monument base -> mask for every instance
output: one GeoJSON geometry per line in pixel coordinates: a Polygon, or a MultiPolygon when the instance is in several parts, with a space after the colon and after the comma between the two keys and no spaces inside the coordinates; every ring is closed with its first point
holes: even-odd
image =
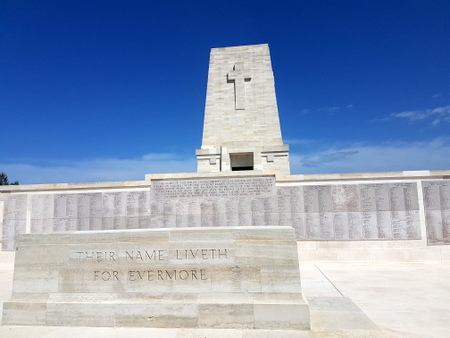
{"type": "Polygon", "coordinates": [[[282,297],[274,295],[268,295],[260,297],[243,294],[227,293],[219,297],[215,294],[190,297],[189,295],[181,295],[175,300],[165,300],[163,295],[153,297],[133,295],[141,299],[131,300],[127,297],[91,297],[83,295],[62,295],[50,297],[46,299],[15,299],[4,304],[4,325],[74,326],[109,327],[141,327],[164,328],[207,328],[230,329],[286,329],[309,330],[309,308],[300,295],[286,295],[282,297]]]}
{"type": "Polygon", "coordinates": [[[3,325],[95,326],[177,328],[293,329],[306,330],[310,329],[310,316],[309,307],[302,297],[295,235],[293,228],[276,226],[259,227],[160,229],[40,234],[32,235],[20,235],[16,252],[13,294],[9,302],[4,303],[3,325]]]}

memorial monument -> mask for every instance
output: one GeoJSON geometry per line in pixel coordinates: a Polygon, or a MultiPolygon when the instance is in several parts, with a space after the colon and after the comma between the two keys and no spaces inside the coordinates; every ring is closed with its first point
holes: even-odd
{"type": "Polygon", "coordinates": [[[197,150],[198,173],[216,173],[221,172],[259,170],[288,175],[290,171],[289,167],[288,146],[283,144],[282,139],[275,93],[274,81],[268,45],[255,45],[212,49],[210,59],[202,145],[201,149],[197,150]]]}
{"type": "Polygon", "coordinates": [[[90,325],[90,320],[82,314],[89,309],[103,309],[105,313],[96,317],[104,325],[178,326],[203,327],[308,328],[308,308],[301,295],[295,238],[301,260],[374,261],[380,260],[419,261],[425,259],[444,260],[449,257],[450,231],[450,171],[431,171],[314,175],[289,175],[289,149],[282,140],[268,45],[212,48],[209,69],[202,145],[196,152],[198,169],[197,173],[148,174],[143,181],[17,186],[0,186],[0,226],[2,230],[2,251],[17,251],[13,297],[4,307],[4,322],[13,324],[90,325]],[[232,325],[228,315],[236,310],[240,320],[232,325]],[[160,305],[164,311],[160,315],[147,303],[160,305]],[[222,320],[209,315],[213,308],[222,320]],[[126,318],[124,307],[134,315],[126,318]],[[285,314],[286,319],[278,318],[276,313],[285,314]],[[137,285],[144,288],[140,295],[137,285]]]}
{"type": "Polygon", "coordinates": [[[288,147],[282,143],[268,45],[212,49],[208,84],[202,149],[197,151],[199,175],[213,175],[207,178],[199,176],[186,179],[151,179],[149,183],[129,189],[119,186],[111,191],[100,191],[88,188],[78,192],[57,192],[49,194],[23,194],[7,200],[5,211],[7,221],[4,230],[4,249],[16,248],[15,271],[12,297],[4,306],[3,323],[8,325],[117,326],[265,329],[285,329],[310,330],[310,308],[302,297],[295,230],[290,226],[280,226],[276,218],[277,192],[274,173],[289,175],[288,147]]]}
{"type": "Polygon", "coordinates": [[[256,226],[277,225],[294,227],[298,241],[424,241],[424,245],[440,245],[450,243],[448,196],[450,192],[449,171],[435,171],[317,175],[289,175],[289,150],[282,140],[269,49],[267,45],[212,48],[209,69],[202,146],[196,152],[198,163],[198,173],[148,174],[144,181],[85,184],[68,184],[0,187],[0,224],[2,228],[2,250],[15,250],[15,235],[25,233],[45,233],[71,231],[158,228],[230,226],[256,226]]]}

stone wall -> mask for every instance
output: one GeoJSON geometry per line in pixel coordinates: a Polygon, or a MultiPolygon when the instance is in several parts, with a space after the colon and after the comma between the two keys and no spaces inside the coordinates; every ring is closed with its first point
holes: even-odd
{"type": "Polygon", "coordinates": [[[318,178],[294,176],[279,177],[254,173],[247,176],[206,176],[199,174],[152,175],[145,181],[132,183],[95,185],[83,184],[4,187],[0,188],[0,203],[4,205],[0,213],[3,237],[2,250],[15,250],[15,235],[25,233],[43,233],[92,230],[235,226],[266,226],[270,225],[293,226],[298,241],[378,241],[427,240],[428,245],[450,244],[450,183],[442,175],[420,176],[402,176],[389,174],[365,177],[358,176],[337,178],[332,176],[318,178]]]}

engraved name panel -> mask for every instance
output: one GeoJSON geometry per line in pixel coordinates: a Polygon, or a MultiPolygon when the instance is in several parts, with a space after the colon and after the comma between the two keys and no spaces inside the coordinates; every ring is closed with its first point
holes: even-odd
{"type": "Polygon", "coordinates": [[[270,225],[266,224],[272,221],[271,225],[277,225],[278,221],[272,216],[267,215],[276,213],[276,197],[275,182],[273,177],[210,179],[188,180],[157,181],[152,182],[151,193],[151,228],[190,227],[244,226],[258,225],[270,225]]]}
{"type": "Polygon", "coordinates": [[[450,244],[450,182],[446,181],[424,181],[422,184],[423,190],[425,213],[427,232],[427,241],[429,245],[435,245],[450,244]]]}
{"type": "Polygon", "coordinates": [[[27,195],[19,195],[11,196],[4,202],[3,219],[2,250],[15,250],[15,236],[18,234],[25,233],[26,227],[27,205],[27,195]]]}
{"type": "Polygon", "coordinates": [[[278,187],[278,201],[279,225],[290,225],[295,228],[298,240],[382,240],[405,239],[421,239],[417,187],[417,183],[380,183],[378,184],[343,184],[303,186],[278,187]]]}
{"type": "Polygon", "coordinates": [[[256,178],[240,178],[218,179],[181,180],[153,181],[151,189],[152,199],[167,199],[190,198],[201,198],[210,197],[214,198],[225,197],[258,196],[268,196],[274,194],[275,190],[275,183],[273,177],[258,177],[256,178]]]}

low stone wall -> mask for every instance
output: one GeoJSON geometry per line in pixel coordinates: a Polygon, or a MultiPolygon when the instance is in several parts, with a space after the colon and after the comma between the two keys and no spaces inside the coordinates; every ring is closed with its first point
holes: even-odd
{"type": "Polygon", "coordinates": [[[256,171],[250,173],[210,175],[204,174],[182,174],[148,175],[146,181],[96,184],[68,184],[0,187],[0,225],[3,239],[2,250],[15,250],[15,235],[26,233],[49,233],[53,232],[159,228],[178,228],[226,226],[290,226],[295,229],[297,241],[364,241],[413,241],[422,240],[424,246],[450,244],[450,172],[410,172],[342,175],[277,176],[256,171]]]}
{"type": "Polygon", "coordinates": [[[24,234],[19,236],[15,260],[13,291],[11,299],[3,304],[3,324],[10,325],[92,326],[129,326],[169,328],[181,327],[189,328],[291,329],[310,330],[310,316],[309,307],[302,297],[298,259],[294,232],[291,227],[239,227],[180,229],[158,229],[57,233],[45,235],[24,234]]]}
{"type": "Polygon", "coordinates": [[[348,241],[344,242],[330,241],[297,241],[299,261],[307,263],[321,262],[405,262],[418,263],[422,262],[433,263],[450,263],[450,246],[443,245],[431,246],[427,246],[425,241],[420,240],[415,240],[411,241],[348,241]]]}

